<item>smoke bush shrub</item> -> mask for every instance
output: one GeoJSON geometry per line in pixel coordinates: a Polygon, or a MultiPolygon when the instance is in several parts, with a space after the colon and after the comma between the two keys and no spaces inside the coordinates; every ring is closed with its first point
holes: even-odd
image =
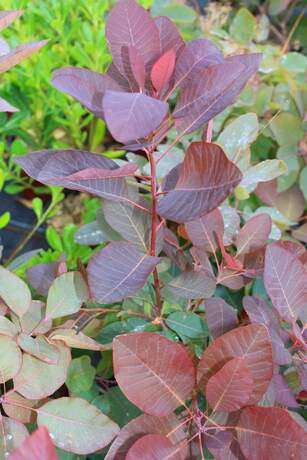
{"type": "MultiPolygon", "coordinates": [[[[116,162],[97,154],[74,150],[40,151],[15,159],[29,175],[42,183],[90,193],[103,199],[94,229],[108,243],[93,256],[87,267],[79,266],[80,272],[63,273],[63,265],[32,267],[29,282],[45,296],[48,291],[46,311],[41,314],[40,326],[49,323],[43,337],[31,326],[31,333],[18,330],[4,316],[7,348],[12,348],[10,366],[2,365],[3,383],[13,378],[14,386],[9,393],[14,400],[22,398],[23,411],[30,404],[40,426],[46,426],[56,447],[76,453],[85,454],[100,449],[111,441],[118,431],[117,425],[84,400],[65,396],[42,402],[64,383],[69,359],[69,347],[99,349],[99,344],[83,335],[75,326],[85,313],[138,317],[143,321],[129,334],[109,333],[113,341],[113,365],[116,382],[128,400],[144,413],[123,426],[107,454],[106,459],[216,458],[221,459],[303,459],[306,442],[304,423],[298,412],[306,393],[305,328],[307,295],[306,250],[294,240],[269,243],[272,221],[265,212],[252,217],[240,228],[240,213],[231,205],[233,190],[246,179],[243,167],[228,158],[220,145],[211,143],[212,118],[232,103],[258,68],[261,55],[252,54],[224,57],[214,43],[199,39],[185,44],[173,24],[165,17],[153,18],[132,0],[120,0],[108,18],[106,34],[113,60],[106,74],[99,74],[86,69],[69,67],[55,72],[52,82],[56,87],[77,99],[96,115],[104,119],[112,136],[130,152],[125,161],[116,162]],[[179,142],[187,146],[185,157],[166,163],[179,142]],[[48,373],[32,371],[32,362],[47,369],[48,373]],[[77,314],[77,320],[62,319],[77,314]],[[55,369],[55,378],[47,377],[55,369]]],[[[0,294],[19,327],[34,307],[27,288],[14,278],[12,291],[7,292],[11,275],[5,270],[0,294]]],[[[46,431],[41,427],[11,456],[12,460],[35,455],[35,445],[41,443],[46,459],[56,455],[46,431]]],[[[1,401],[11,408],[15,403],[7,403],[6,392],[1,401]]],[[[23,431],[15,446],[19,444],[27,434],[23,431]]],[[[103,341],[98,333],[95,339],[103,341]]]]}

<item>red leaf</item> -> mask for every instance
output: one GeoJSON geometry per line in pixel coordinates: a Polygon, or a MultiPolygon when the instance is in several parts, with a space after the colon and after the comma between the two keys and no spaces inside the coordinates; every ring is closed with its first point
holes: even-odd
{"type": "Polygon", "coordinates": [[[266,248],[264,275],[264,281],[265,287],[271,299],[273,304],[283,319],[290,321],[296,320],[305,309],[307,302],[307,273],[302,263],[293,254],[279,246],[278,243],[273,243],[266,248]]]}
{"type": "Polygon", "coordinates": [[[213,411],[213,412],[220,411],[231,412],[236,411],[247,405],[253,391],[254,381],[251,373],[243,358],[234,358],[229,361],[215,374],[208,381],[206,388],[206,398],[213,411]]]}
{"type": "Polygon", "coordinates": [[[164,416],[169,414],[178,407],[185,404],[185,399],[189,397],[195,385],[195,371],[193,362],[187,350],[182,346],[154,333],[135,333],[115,337],[113,344],[113,360],[115,377],[119,386],[128,399],[147,413],[156,416],[164,416]]]}
{"type": "Polygon", "coordinates": [[[23,11],[21,10],[8,10],[4,11],[0,11],[0,30],[1,30],[9,26],[16,18],[20,17],[23,13],[23,11]]]}
{"type": "Polygon", "coordinates": [[[97,116],[103,118],[103,108],[102,104],[104,95],[106,90],[119,91],[124,90],[119,83],[118,83],[107,74],[102,74],[88,70],[89,69],[74,67],[66,67],[54,72],[52,78],[52,83],[54,87],[67,94],[73,97],[86,107],[97,116]]]}
{"type": "Polygon", "coordinates": [[[238,328],[231,331],[216,339],[205,351],[199,363],[198,368],[197,378],[200,389],[204,392],[208,380],[226,364],[230,359],[237,358],[243,358],[252,375],[255,384],[253,392],[248,402],[250,404],[257,403],[267,389],[272,377],[273,368],[272,357],[272,348],[270,338],[267,330],[265,326],[258,324],[252,324],[247,326],[238,328]]]}
{"type": "Polygon", "coordinates": [[[209,330],[211,334],[214,339],[233,329],[238,325],[238,321],[236,311],[228,304],[221,298],[214,297],[205,301],[205,306],[206,318],[209,330]]]}
{"type": "Polygon", "coordinates": [[[159,35],[157,27],[154,21],[148,12],[133,0],[120,0],[112,10],[108,18],[106,29],[106,35],[114,63],[121,73],[125,74],[124,64],[122,58],[122,46],[134,46],[142,58],[146,65],[159,55],[159,35]]]}
{"type": "Polygon", "coordinates": [[[143,287],[149,276],[160,259],[146,254],[140,253],[131,243],[122,241],[114,241],[93,256],[90,261],[87,269],[89,286],[93,298],[101,303],[115,302],[134,295],[137,291],[143,287]]]}
{"type": "Polygon", "coordinates": [[[307,442],[306,434],[304,430],[289,414],[286,410],[278,408],[264,407],[253,407],[244,409],[240,417],[239,423],[236,428],[239,442],[244,455],[250,460],[268,459],[271,460],[287,460],[291,459],[300,460],[304,460],[306,456],[307,442]]]}
{"type": "Polygon", "coordinates": [[[174,71],[175,66],[176,54],[174,49],[170,49],[163,54],[155,63],[152,68],[151,73],[151,80],[154,87],[159,94],[168,83],[174,71]]]}
{"type": "Polygon", "coordinates": [[[37,51],[42,47],[48,43],[48,40],[43,41],[21,45],[12,50],[8,53],[0,57],[0,74],[6,71],[12,67],[18,64],[29,56],[37,51]]]}
{"type": "Polygon", "coordinates": [[[170,440],[165,436],[157,434],[149,434],[137,440],[129,450],[125,460],[160,460],[170,458],[174,458],[178,457],[178,451],[180,450],[180,446],[174,447],[170,440]]]}
{"type": "Polygon", "coordinates": [[[44,426],[39,428],[28,437],[19,448],[13,451],[9,457],[9,460],[58,460],[57,454],[48,431],[44,426]]]}
{"type": "Polygon", "coordinates": [[[107,91],[103,101],[103,108],[106,123],[113,137],[120,142],[125,143],[144,137],[152,133],[161,123],[165,117],[168,111],[168,104],[140,93],[128,93],[107,91]]]}
{"type": "Polygon", "coordinates": [[[272,223],[272,218],[267,214],[263,213],[252,217],[248,220],[239,232],[235,242],[237,249],[237,256],[251,252],[261,248],[265,245],[269,237],[271,231],[272,223]]]}
{"type": "Polygon", "coordinates": [[[96,179],[104,179],[125,177],[133,175],[139,167],[137,164],[132,163],[128,163],[120,167],[114,169],[94,168],[87,168],[72,174],[65,177],[60,177],[56,179],[58,180],[71,182],[69,181],[84,181],[96,179]]]}
{"type": "Polygon", "coordinates": [[[201,247],[208,252],[214,253],[217,246],[216,235],[219,235],[222,240],[224,232],[224,223],[222,215],[218,208],[217,208],[212,211],[196,220],[191,221],[185,224],[185,227],[190,239],[195,246],[201,247]]]}
{"type": "Polygon", "coordinates": [[[175,25],[169,18],[164,16],[156,17],[155,16],[154,21],[158,29],[159,36],[160,42],[160,55],[173,48],[178,54],[178,52],[184,44],[184,42],[179,33],[175,25]]]}
{"type": "MultiPolygon", "coordinates": [[[[156,434],[165,435],[174,444],[178,444],[186,439],[186,435],[182,425],[175,415],[171,414],[165,417],[155,417],[144,414],[132,420],[122,428],[118,436],[111,446],[105,459],[106,460],[126,460],[126,455],[128,451],[138,438],[140,438],[146,434],[156,434]]],[[[178,454],[178,460],[186,460],[187,447],[181,450],[178,454]]]]}
{"type": "MultiPolygon", "coordinates": [[[[204,142],[193,142],[188,149],[183,162],[181,166],[178,180],[174,189],[170,190],[168,194],[160,198],[158,205],[158,213],[163,217],[179,223],[183,223],[198,218],[214,209],[224,201],[234,188],[241,181],[242,175],[240,171],[227,157],[221,148],[217,145],[204,142]]],[[[165,182],[164,187],[168,186],[170,182],[165,182]]]]}

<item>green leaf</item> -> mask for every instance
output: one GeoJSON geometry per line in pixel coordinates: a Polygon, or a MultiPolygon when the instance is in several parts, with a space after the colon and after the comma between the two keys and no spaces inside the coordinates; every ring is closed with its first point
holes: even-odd
{"type": "Polygon", "coordinates": [[[252,14],[247,8],[240,8],[232,22],[230,26],[230,33],[233,38],[237,41],[241,43],[247,43],[251,41],[255,37],[257,24],[256,18],[252,14]]]}
{"type": "Polygon", "coordinates": [[[300,118],[292,113],[288,112],[283,112],[271,120],[270,128],[273,133],[276,140],[280,146],[285,146],[294,145],[298,143],[302,138],[304,133],[302,127],[302,123],[300,118]]]}
{"type": "MultiPolygon", "coordinates": [[[[99,397],[99,402],[97,406],[103,413],[107,415],[115,422],[121,427],[125,426],[130,420],[140,415],[141,415],[141,411],[135,405],[130,402],[122,392],[118,386],[111,388],[99,397]]],[[[92,402],[96,405],[96,401],[92,402]]]]}
{"type": "Polygon", "coordinates": [[[102,350],[103,348],[99,343],[90,337],[86,336],[83,332],[78,332],[73,329],[55,329],[55,331],[48,337],[53,340],[58,340],[64,342],[68,346],[72,348],[85,349],[89,350],[98,351],[102,350]]]}
{"type": "Polygon", "coordinates": [[[296,52],[291,52],[282,56],[281,61],[282,65],[288,70],[295,73],[303,73],[307,71],[307,57],[300,53],[296,52]]]}
{"type": "Polygon", "coordinates": [[[89,295],[87,286],[82,276],[79,272],[71,272],[63,274],[54,280],[48,292],[46,312],[46,318],[57,318],[75,313],[80,309],[83,303],[88,299],[89,295]]]}
{"type": "Polygon", "coordinates": [[[251,143],[255,141],[258,135],[259,126],[258,121],[257,115],[254,113],[247,113],[237,118],[233,121],[229,123],[218,137],[217,141],[224,149],[229,159],[233,161],[237,156],[241,152],[245,150],[251,143]]]}
{"type": "Polygon", "coordinates": [[[284,161],[275,159],[273,160],[266,160],[255,165],[251,167],[246,171],[245,171],[243,179],[240,184],[240,187],[244,187],[248,192],[252,192],[256,187],[259,182],[266,182],[276,178],[287,172],[287,166],[284,161]]]}
{"type": "Polygon", "coordinates": [[[130,332],[137,331],[141,331],[145,328],[148,323],[145,319],[138,317],[131,317],[126,320],[118,321],[113,322],[103,327],[102,329],[96,337],[96,339],[99,343],[106,344],[112,342],[113,338],[118,335],[130,332]]]}
{"type": "Polygon", "coordinates": [[[62,386],[66,380],[67,370],[71,360],[70,351],[67,347],[59,343],[57,345],[60,355],[58,364],[49,364],[27,354],[23,355],[22,367],[14,379],[14,384],[20,394],[26,398],[31,399],[42,399],[52,394],[62,386]]]}
{"type": "Polygon", "coordinates": [[[22,362],[22,354],[19,348],[16,343],[11,337],[5,336],[0,335],[0,351],[1,349],[0,358],[0,383],[3,384],[7,381],[15,377],[18,373],[20,369],[22,362]]]}
{"type": "Polygon", "coordinates": [[[269,14],[272,15],[277,15],[285,10],[290,3],[291,0],[269,0],[269,14]]]}
{"type": "Polygon", "coordinates": [[[204,322],[200,316],[194,313],[190,312],[174,312],[168,316],[168,317],[165,321],[168,326],[174,331],[184,340],[187,338],[196,340],[203,339],[208,336],[208,331],[204,322]]]}
{"type": "Polygon", "coordinates": [[[32,208],[38,220],[42,217],[43,209],[43,203],[41,199],[42,198],[36,197],[32,200],[32,208]]]}
{"type": "Polygon", "coordinates": [[[50,226],[50,227],[47,228],[46,233],[46,238],[48,243],[55,251],[59,251],[62,252],[63,250],[63,246],[61,238],[57,232],[54,228],[50,226]]]}
{"type": "Polygon", "coordinates": [[[4,316],[0,316],[0,334],[3,335],[11,337],[15,337],[18,333],[17,327],[16,327],[14,323],[4,316]]]}
{"type": "Polygon", "coordinates": [[[8,211],[4,212],[0,217],[0,229],[2,229],[7,226],[10,221],[10,212],[8,211]]]}
{"type": "Polygon", "coordinates": [[[178,24],[184,25],[193,23],[196,19],[196,15],[195,11],[191,8],[187,6],[182,4],[176,3],[177,4],[165,6],[162,11],[163,15],[168,17],[173,21],[178,24]]]}
{"type": "Polygon", "coordinates": [[[112,420],[103,414],[94,406],[82,399],[78,398],[68,398],[64,397],[49,402],[38,409],[38,416],[37,421],[38,425],[47,427],[55,445],[60,448],[84,455],[89,454],[98,450],[109,444],[114,437],[119,433],[119,427],[112,420]]]}
{"type": "Polygon", "coordinates": [[[0,266],[0,296],[12,311],[20,317],[29,309],[31,302],[31,293],[26,283],[13,273],[6,269],[0,266]]]}
{"type": "Polygon", "coordinates": [[[0,169],[0,191],[1,191],[4,185],[5,179],[5,175],[2,169],[0,169]]]}
{"type": "Polygon", "coordinates": [[[21,333],[18,337],[17,343],[23,351],[39,359],[40,360],[49,364],[57,364],[59,360],[59,351],[57,347],[49,343],[44,336],[40,335],[34,338],[23,333],[21,333]]]}
{"type": "Polygon", "coordinates": [[[94,367],[91,365],[91,361],[89,356],[84,356],[77,358],[73,359],[70,364],[67,375],[66,384],[69,390],[72,394],[77,395],[81,392],[90,390],[90,389],[93,384],[96,372],[94,367]]]}
{"type": "Polygon", "coordinates": [[[301,189],[303,193],[306,200],[307,200],[307,166],[305,166],[302,170],[300,174],[299,182],[300,186],[301,189]]]}

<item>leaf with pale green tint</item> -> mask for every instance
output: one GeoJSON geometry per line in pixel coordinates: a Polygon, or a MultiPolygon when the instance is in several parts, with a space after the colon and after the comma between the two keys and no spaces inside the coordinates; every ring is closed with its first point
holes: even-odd
{"type": "Polygon", "coordinates": [[[241,181],[240,186],[246,189],[249,193],[253,191],[256,187],[259,182],[266,182],[276,178],[287,172],[287,166],[284,161],[276,159],[272,160],[266,160],[255,165],[249,168],[244,174],[243,180],[241,181]]]}
{"type": "Polygon", "coordinates": [[[303,137],[304,132],[303,132],[301,119],[296,115],[290,112],[283,112],[271,120],[270,128],[276,140],[280,146],[285,146],[294,145],[298,143],[303,137]]]}
{"type": "Polygon", "coordinates": [[[5,211],[0,217],[0,229],[2,229],[7,226],[10,221],[11,216],[9,211],[5,211]]]}
{"type": "Polygon", "coordinates": [[[221,145],[230,160],[234,161],[240,159],[240,152],[243,152],[251,143],[255,141],[258,135],[259,127],[257,115],[254,113],[247,113],[237,118],[233,121],[228,124],[227,125],[217,139],[217,143],[221,145]]]}
{"type": "Polygon", "coordinates": [[[0,335],[0,383],[3,384],[17,375],[21,367],[22,361],[22,354],[19,348],[16,343],[12,338],[8,336],[0,335]]]}
{"type": "Polygon", "coordinates": [[[102,350],[104,347],[98,343],[98,342],[82,333],[83,332],[78,332],[72,329],[56,329],[49,337],[50,339],[64,342],[68,346],[72,348],[85,349],[89,350],[98,351],[102,350]]]}
{"type": "Polygon", "coordinates": [[[70,349],[59,343],[56,344],[60,354],[58,364],[49,364],[27,354],[24,354],[21,369],[14,379],[14,385],[18,390],[21,395],[29,399],[41,399],[51,395],[62,386],[65,382],[67,374],[67,370],[71,360],[70,349]]]}
{"type": "Polygon", "coordinates": [[[286,164],[288,169],[287,173],[284,174],[277,179],[277,191],[282,192],[290,188],[296,181],[299,175],[300,166],[300,162],[297,153],[297,146],[289,146],[287,147],[279,147],[277,154],[278,159],[283,160],[286,164]]]}
{"type": "Polygon", "coordinates": [[[46,318],[57,318],[75,313],[80,309],[82,305],[88,298],[89,294],[87,286],[82,276],[79,272],[68,272],[70,273],[65,273],[54,280],[48,292],[46,312],[46,318]]]}
{"type": "Polygon", "coordinates": [[[185,342],[187,338],[189,339],[198,340],[202,339],[203,341],[209,335],[208,330],[202,318],[198,315],[194,313],[190,312],[175,312],[171,313],[165,321],[169,328],[176,332],[185,342]]]}
{"type": "Polygon", "coordinates": [[[0,316],[0,335],[6,335],[4,336],[14,337],[18,334],[18,330],[14,323],[4,316],[0,316]]]}
{"type": "Polygon", "coordinates": [[[108,416],[121,427],[125,426],[128,422],[141,414],[141,412],[138,407],[131,403],[126,397],[117,385],[116,387],[112,387],[102,395],[97,398],[97,404],[95,400],[93,402],[104,414],[108,416]]]}
{"type": "Polygon", "coordinates": [[[38,426],[46,426],[56,446],[69,451],[79,454],[87,455],[100,449],[109,444],[119,431],[119,427],[114,422],[95,407],[84,400],[79,398],[68,398],[64,397],[49,402],[38,409],[38,418],[37,420],[38,426]]]}
{"type": "Polygon", "coordinates": [[[72,394],[77,395],[81,392],[85,392],[89,390],[93,384],[95,377],[96,369],[91,365],[91,361],[89,356],[84,355],[78,358],[73,359],[70,364],[67,375],[66,384],[69,390],[72,394]]]}
{"type": "Polygon", "coordinates": [[[240,8],[233,20],[230,26],[230,33],[233,38],[240,43],[247,43],[251,41],[256,35],[256,31],[257,23],[256,19],[252,14],[247,8],[240,8]]]}
{"type": "Polygon", "coordinates": [[[47,341],[46,337],[39,335],[34,338],[28,335],[21,333],[18,337],[17,342],[20,348],[25,352],[33,356],[46,363],[51,364],[57,364],[60,356],[58,348],[47,341]]]}
{"type": "Polygon", "coordinates": [[[282,65],[288,70],[295,73],[303,73],[307,71],[307,57],[302,54],[302,53],[295,52],[291,52],[282,56],[281,61],[282,65]]]}
{"type": "Polygon", "coordinates": [[[177,3],[175,4],[167,5],[162,9],[161,14],[170,18],[171,20],[180,25],[185,25],[193,23],[196,19],[196,15],[195,11],[191,8],[187,6],[182,4],[177,3]]]}
{"type": "Polygon", "coordinates": [[[300,188],[303,193],[306,200],[307,200],[307,166],[305,166],[302,170],[300,174],[299,182],[300,188]]]}
{"type": "Polygon", "coordinates": [[[0,456],[1,460],[7,459],[10,453],[21,445],[27,437],[29,433],[25,426],[21,423],[17,421],[7,417],[1,415],[1,423],[0,446],[0,456]],[[9,437],[10,442],[6,442],[9,437]]]}
{"type": "Polygon", "coordinates": [[[12,311],[20,317],[29,309],[31,302],[31,293],[28,287],[24,281],[23,281],[13,273],[6,269],[0,266],[0,296],[12,311]]]}
{"type": "Polygon", "coordinates": [[[277,15],[281,13],[287,8],[291,1],[292,0],[269,0],[269,4],[268,2],[269,8],[269,14],[275,16],[273,15],[277,15]]]}
{"type": "Polygon", "coordinates": [[[29,400],[24,398],[16,392],[10,391],[3,395],[3,402],[2,404],[6,414],[13,419],[22,423],[32,423],[36,421],[36,416],[35,412],[31,409],[39,404],[39,401],[35,400],[29,400]]]}
{"type": "Polygon", "coordinates": [[[43,334],[47,332],[51,328],[52,324],[52,320],[44,320],[45,308],[45,304],[38,300],[32,300],[30,307],[27,311],[22,317],[19,321],[22,331],[26,334],[30,334],[34,332],[37,334],[39,333],[43,334]]]}
{"type": "Polygon", "coordinates": [[[48,243],[51,247],[53,249],[56,251],[64,252],[63,251],[63,246],[62,241],[60,236],[54,228],[50,226],[50,227],[47,228],[46,233],[46,238],[48,243]]]}
{"type": "Polygon", "coordinates": [[[37,197],[35,197],[32,201],[32,208],[38,220],[42,217],[43,209],[43,203],[41,198],[37,197]]]}

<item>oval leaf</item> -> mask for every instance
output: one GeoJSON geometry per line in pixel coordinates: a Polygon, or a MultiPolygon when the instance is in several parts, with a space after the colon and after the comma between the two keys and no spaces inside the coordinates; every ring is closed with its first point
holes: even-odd
{"type": "Polygon", "coordinates": [[[0,335],[0,351],[1,349],[0,358],[0,383],[4,384],[7,381],[15,377],[18,373],[21,367],[22,361],[22,354],[19,348],[16,343],[12,338],[8,336],[0,335]]]}
{"type": "Polygon", "coordinates": [[[119,430],[118,426],[110,419],[95,407],[84,400],[79,398],[73,398],[63,397],[49,402],[38,409],[38,415],[37,422],[39,426],[46,426],[55,445],[67,451],[82,455],[89,454],[106,446],[117,434],[119,430]]]}
{"type": "Polygon", "coordinates": [[[115,337],[113,344],[113,356],[115,377],[119,386],[128,399],[148,414],[159,416],[164,416],[169,414],[178,407],[185,404],[185,399],[190,395],[195,383],[195,371],[191,357],[184,347],[154,333],[135,333],[115,337]]]}
{"type": "Polygon", "coordinates": [[[126,460],[140,460],[141,458],[144,460],[158,460],[175,457],[180,447],[174,447],[170,440],[165,436],[157,434],[150,434],[145,436],[144,436],[135,442],[133,446],[130,448],[126,457],[126,460]]]}
{"type": "Polygon", "coordinates": [[[13,273],[6,269],[0,266],[0,296],[12,311],[20,317],[29,309],[31,302],[31,293],[27,285],[17,276],[13,273]]]}

